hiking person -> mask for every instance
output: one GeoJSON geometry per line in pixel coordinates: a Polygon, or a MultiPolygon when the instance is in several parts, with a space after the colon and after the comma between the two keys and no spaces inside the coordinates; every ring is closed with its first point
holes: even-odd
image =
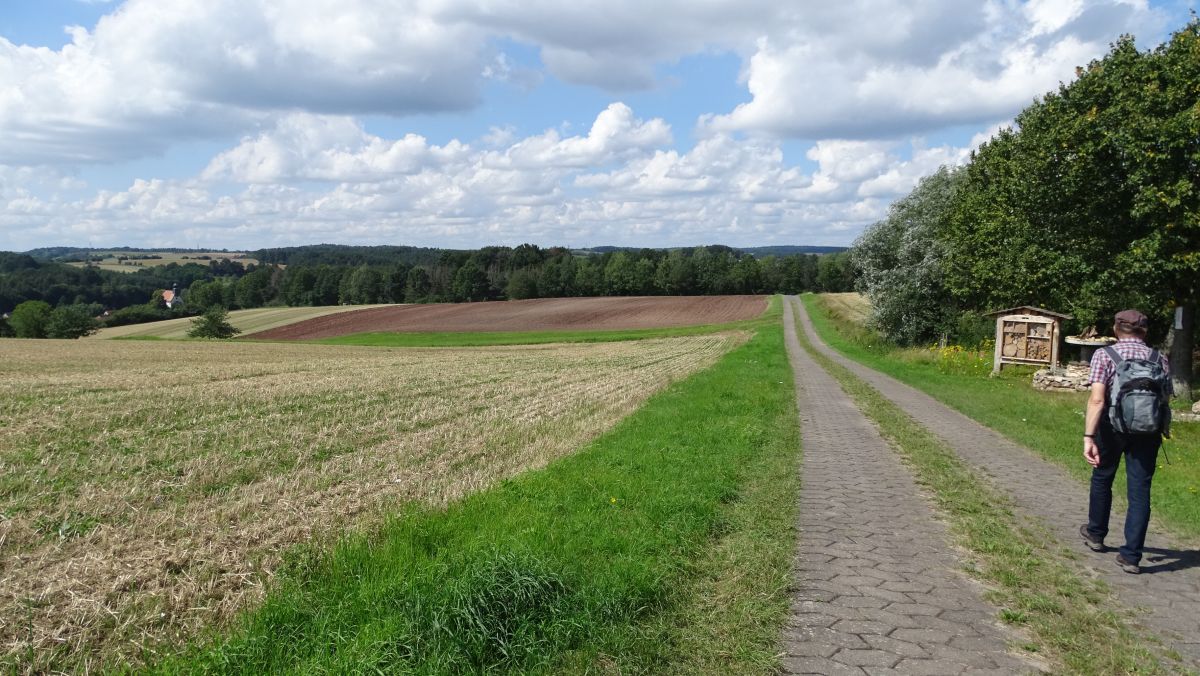
{"type": "Polygon", "coordinates": [[[1084,542],[1093,551],[1104,551],[1112,500],[1112,485],[1123,454],[1125,458],[1128,500],[1124,531],[1125,542],[1116,556],[1117,563],[1126,573],[1138,573],[1149,521],[1151,484],[1163,436],[1169,436],[1171,384],[1168,359],[1144,343],[1149,320],[1138,310],[1125,310],[1115,315],[1113,328],[1118,342],[1094,353],[1090,363],[1090,394],[1087,405],[1083,443],[1083,457],[1093,468],[1090,484],[1088,523],[1079,528],[1084,542]]]}

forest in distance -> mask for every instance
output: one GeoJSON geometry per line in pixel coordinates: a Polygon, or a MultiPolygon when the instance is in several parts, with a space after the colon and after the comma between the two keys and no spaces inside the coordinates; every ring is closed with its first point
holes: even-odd
{"type": "MultiPolygon", "coordinates": [[[[589,252],[524,244],[516,247],[488,247],[470,252],[409,247],[364,247],[320,245],[248,252],[260,265],[225,259],[141,267],[128,273],[70,264],[88,260],[87,249],[43,249],[25,253],[0,252],[0,314],[12,313],[24,303],[37,302],[44,312],[65,307],[84,308],[95,317],[108,310],[104,325],[115,326],[197,314],[214,305],[233,310],[272,306],[314,306],[348,304],[457,302],[555,297],[791,293],[810,291],[848,291],[854,287],[854,273],[844,253],[757,254],[720,245],[670,250],[605,248],[589,252]],[[176,287],[184,301],[167,309],[157,292],[176,287]]],[[[19,335],[9,320],[0,324],[0,335],[19,335]]],[[[772,247],[765,250],[788,251],[796,248],[772,247]]]]}

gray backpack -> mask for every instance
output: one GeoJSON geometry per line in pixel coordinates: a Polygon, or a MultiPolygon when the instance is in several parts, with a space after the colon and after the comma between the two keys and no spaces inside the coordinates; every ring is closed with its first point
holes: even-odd
{"type": "Polygon", "coordinates": [[[1155,350],[1145,359],[1133,358],[1124,360],[1112,346],[1103,348],[1115,364],[1115,372],[1112,386],[1109,390],[1109,417],[1114,430],[1119,433],[1132,434],[1160,434],[1169,438],[1171,414],[1169,403],[1172,385],[1160,354],[1155,350]]]}

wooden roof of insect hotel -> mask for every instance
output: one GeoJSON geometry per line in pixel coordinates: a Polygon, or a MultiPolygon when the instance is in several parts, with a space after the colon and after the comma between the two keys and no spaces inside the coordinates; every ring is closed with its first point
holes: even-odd
{"type": "Polygon", "coordinates": [[[1072,315],[1064,314],[1055,312],[1041,308],[1026,305],[987,312],[983,316],[995,317],[1003,315],[1019,314],[1041,316],[1046,316],[1065,320],[1073,318],[1072,315]]]}

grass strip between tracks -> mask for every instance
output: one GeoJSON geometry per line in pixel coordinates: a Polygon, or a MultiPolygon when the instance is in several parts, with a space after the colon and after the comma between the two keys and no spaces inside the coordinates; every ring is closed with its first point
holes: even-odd
{"type": "Polygon", "coordinates": [[[1082,674],[1161,673],[1154,651],[1119,618],[1122,610],[1102,581],[1081,577],[1066,560],[1069,556],[1042,527],[1016,517],[1010,499],[974,475],[943,442],[855,374],[814,349],[798,322],[797,331],[802,347],[827,370],[900,453],[947,520],[956,543],[967,550],[967,573],[988,585],[986,598],[998,608],[1001,621],[1027,629],[1029,639],[1021,648],[1051,662],[1052,671],[1082,674]]]}
{"type": "Polygon", "coordinates": [[[289,556],[261,607],[246,613],[228,633],[187,647],[156,666],[158,673],[227,672],[246,673],[485,672],[695,672],[758,673],[775,668],[778,634],[787,611],[787,587],[794,545],[799,456],[793,386],[776,311],[772,322],[713,367],[673,385],[579,453],[440,510],[414,508],[368,534],[355,534],[328,548],[307,547],[289,556]]]}
{"type": "MultiPolygon", "coordinates": [[[[1090,467],[1083,463],[1081,441],[1086,394],[1039,392],[1030,387],[1030,369],[1007,369],[998,377],[988,377],[987,373],[946,373],[929,363],[905,359],[904,351],[883,344],[861,328],[831,312],[819,296],[807,295],[802,298],[819,336],[829,345],[842,354],[918,389],[1065,468],[1083,483],[1090,477],[1090,467]]],[[[1200,423],[1178,422],[1172,426],[1172,439],[1163,442],[1167,457],[1160,453],[1152,496],[1155,519],[1193,542],[1200,536],[1200,423]]],[[[1115,509],[1124,510],[1125,472],[1119,471],[1114,485],[1115,509]]]]}

